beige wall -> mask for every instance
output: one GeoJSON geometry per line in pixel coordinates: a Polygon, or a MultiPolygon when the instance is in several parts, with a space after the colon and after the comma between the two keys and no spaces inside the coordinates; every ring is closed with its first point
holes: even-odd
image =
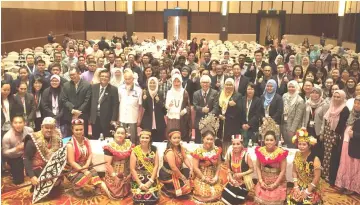
{"type": "Polygon", "coordinates": [[[84,11],[85,9],[84,1],[2,1],[1,4],[1,8],[9,8],[30,9],[51,10],[67,10],[80,11],[84,11]]]}
{"type": "Polygon", "coordinates": [[[191,33],[191,38],[189,39],[193,39],[195,36],[198,40],[198,41],[203,38],[205,38],[207,40],[218,40],[220,39],[220,35],[217,33],[191,33]]]}
{"type": "MultiPolygon", "coordinates": [[[[92,40],[100,39],[103,36],[107,37],[105,38],[108,39],[112,39],[113,35],[116,34],[116,35],[121,37],[125,31],[121,32],[115,31],[111,32],[87,32],[87,39],[92,40]]],[[[155,36],[156,39],[164,39],[163,33],[157,32],[135,32],[138,37],[139,41],[141,42],[146,39],[151,39],[152,36],[155,36]]]]}

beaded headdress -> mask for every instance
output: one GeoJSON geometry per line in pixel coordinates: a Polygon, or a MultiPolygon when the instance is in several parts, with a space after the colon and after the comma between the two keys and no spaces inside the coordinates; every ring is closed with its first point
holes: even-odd
{"type": "Polygon", "coordinates": [[[71,123],[73,124],[71,125],[83,125],[84,124],[84,120],[82,119],[73,119],[71,123]]]}
{"type": "Polygon", "coordinates": [[[298,144],[300,142],[306,142],[313,146],[317,143],[317,139],[312,136],[309,136],[309,134],[305,127],[302,127],[296,131],[296,134],[292,137],[292,141],[294,144],[298,144]]]}
{"type": "Polygon", "coordinates": [[[199,129],[201,134],[203,134],[207,132],[208,131],[212,132],[215,136],[216,135],[219,128],[219,119],[212,113],[210,113],[202,118],[199,123],[199,129]]]}
{"type": "Polygon", "coordinates": [[[278,137],[280,136],[280,129],[278,124],[270,117],[264,117],[263,119],[263,123],[259,129],[259,132],[264,140],[265,136],[265,134],[269,131],[274,131],[277,138],[278,137]]]}
{"type": "Polygon", "coordinates": [[[149,135],[147,136],[151,137],[151,132],[147,130],[143,130],[141,131],[139,136],[145,135],[149,135]]]}
{"type": "Polygon", "coordinates": [[[232,135],[231,139],[232,137],[232,140],[240,140],[242,143],[243,139],[242,135],[238,134],[236,135],[232,135]]]}

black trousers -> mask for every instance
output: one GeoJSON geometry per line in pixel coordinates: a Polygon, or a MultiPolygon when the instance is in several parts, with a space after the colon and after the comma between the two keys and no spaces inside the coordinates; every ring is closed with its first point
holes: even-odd
{"type": "Polygon", "coordinates": [[[34,121],[35,127],[34,132],[37,132],[41,130],[41,126],[43,119],[41,116],[40,118],[36,118],[34,121]]]}
{"type": "Polygon", "coordinates": [[[24,181],[24,169],[23,158],[21,157],[17,157],[19,158],[7,158],[7,161],[10,167],[10,171],[13,179],[13,183],[17,185],[20,184],[22,184],[24,181]]]}
{"type": "Polygon", "coordinates": [[[199,128],[195,128],[195,143],[197,144],[201,144],[202,143],[202,139],[201,134],[199,128]]]}
{"type": "Polygon", "coordinates": [[[103,122],[102,124],[99,116],[97,116],[95,123],[96,124],[92,124],[92,134],[91,139],[95,139],[96,140],[100,138],[100,134],[102,133],[104,137],[111,137],[110,131],[111,127],[110,122],[104,124],[108,125],[107,126],[103,126],[104,123],[103,122]]]}

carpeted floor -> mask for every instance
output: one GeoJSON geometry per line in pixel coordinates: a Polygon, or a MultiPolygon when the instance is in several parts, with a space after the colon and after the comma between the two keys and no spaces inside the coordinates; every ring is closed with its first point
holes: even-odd
{"type": "MultiPolygon", "coordinates": [[[[74,196],[69,182],[65,180],[65,184],[61,193],[56,193],[57,196],[48,197],[37,204],[46,205],[116,205],[133,205],[131,197],[128,197],[122,200],[116,201],[110,200],[107,196],[103,195],[95,196],[90,196],[86,198],[78,198],[74,196]]],[[[1,198],[1,204],[6,205],[26,205],[31,204],[32,196],[29,190],[31,187],[23,188],[16,191],[5,192],[11,190],[16,186],[12,184],[11,176],[4,176],[1,180],[1,189],[2,193],[1,198]]],[[[359,195],[355,195],[349,196],[339,194],[338,190],[332,188],[328,186],[330,185],[323,183],[323,199],[325,205],[360,205],[360,199],[359,195]]],[[[190,205],[195,204],[191,199],[191,197],[187,199],[178,199],[168,198],[162,195],[158,204],[167,205],[190,205]]],[[[247,205],[253,205],[253,192],[251,192],[248,199],[247,205]]],[[[226,179],[225,174],[226,172],[223,168],[221,172],[222,179],[226,179]]],[[[30,183],[29,178],[26,178],[26,182],[24,184],[30,183]]]]}

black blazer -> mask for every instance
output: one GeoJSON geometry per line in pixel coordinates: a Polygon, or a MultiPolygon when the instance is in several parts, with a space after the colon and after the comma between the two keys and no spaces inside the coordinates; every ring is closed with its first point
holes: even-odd
{"type": "MultiPolygon", "coordinates": [[[[210,76],[211,80],[211,88],[216,90],[218,91],[222,90],[220,88],[216,87],[217,82],[218,78],[217,75],[215,76],[210,76]]],[[[223,73],[222,81],[223,80],[222,84],[226,83],[225,82],[226,77],[223,73]]]]}
{"type": "MultiPolygon", "coordinates": [[[[243,96],[247,95],[246,94],[247,86],[249,82],[250,82],[248,77],[241,75],[239,84],[237,92],[241,94],[243,96]]],[[[234,79],[236,85],[236,80],[234,75],[233,77],[230,77],[234,79]]],[[[234,85],[235,87],[237,86],[235,85],[234,85]]],[[[227,78],[229,78],[228,76],[227,78]]]]}
{"type": "Polygon", "coordinates": [[[196,79],[196,81],[194,82],[190,79],[189,79],[186,86],[186,91],[187,91],[189,95],[190,105],[193,105],[193,96],[196,91],[200,89],[201,89],[200,83],[200,79],[196,79]]]}
{"type": "Polygon", "coordinates": [[[140,127],[143,129],[152,130],[153,116],[153,110],[155,114],[156,129],[160,135],[161,134],[165,132],[164,131],[166,127],[164,116],[166,115],[166,109],[164,103],[164,97],[159,93],[155,96],[153,101],[150,95],[149,91],[145,91],[146,99],[144,100],[143,98],[142,102],[142,106],[144,109],[144,113],[142,118],[141,125],[140,127]],[[156,96],[160,99],[157,101],[155,100],[156,96]]]}
{"type": "Polygon", "coordinates": [[[247,97],[245,96],[243,96],[241,100],[240,109],[241,123],[243,124],[247,124],[250,126],[249,130],[255,132],[257,132],[259,127],[260,114],[261,106],[261,101],[259,97],[254,96],[253,98],[249,109],[248,120],[246,120],[247,99],[247,97]]]}
{"type": "Polygon", "coordinates": [[[100,92],[100,83],[91,86],[91,94],[92,92],[91,100],[90,117],[89,121],[91,124],[95,124],[97,116],[97,108],[99,103],[100,103],[100,122],[103,126],[104,127],[108,127],[110,123],[110,121],[118,121],[119,109],[119,98],[118,91],[117,87],[113,86],[110,84],[108,84],[105,90],[102,98],[100,102],[99,102],[100,92]]]}
{"type": "MultiPolygon", "coordinates": [[[[221,140],[223,136],[223,140],[226,141],[230,141],[231,137],[231,135],[240,134],[240,129],[242,126],[240,119],[241,95],[238,93],[236,92],[235,91],[229,101],[233,100],[236,104],[237,105],[232,106],[228,105],[225,115],[225,119],[224,132],[221,130],[223,130],[223,125],[224,121],[220,120],[220,128],[218,134],[218,136],[221,140]],[[224,136],[221,135],[224,133],[224,136]]],[[[222,109],[219,104],[220,102],[219,100],[218,105],[218,110],[219,114],[222,114],[222,109]]]]}
{"type": "MultiPolygon", "coordinates": [[[[278,94],[275,94],[275,95],[270,104],[269,111],[269,116],[279,125],[281,124],[281,120],[283,112],[283,101],[282,97],[278,94]]],[[[265,117],[265,111],[264,104],[265,98],[263,94],[261,97],[261,109],[262,113],[261,118],[262,120],[262,117],[265,117]]]]}
{"type": "Polygon", "coordinates": [[[273,75],[272,78],[273,79],[275,80],[278,86],[277,89],[277,93],[282,96],[283,94],[287,92],[287,83],[285,83],[283,79],[284,79],[285,75],[289,80],[290,78],[286,75],[285,74],[282,78],[282,80],[280,85],[279,87],[279,83],[277,75],[273,75]]]}
{"type": "Polygon", "coordinates": [[[64,105],[61,100],[62,100],[63,96],[63,90],[61,90],[58,96],[58,103],[59,113],[56,115],[53,114],[52,109],[52,93],[50,92],[50,88],[51,87],[47,88],[43,91],[41,105],[43,109],[44,118],[45,117],[52,117],[57,120],[61,119],[60,120],[60,121],[61,126],[64,122],[63,118],[64,114],[64,105]]]}
{"type": "MultiPolygon", "coordinates": [[[[35,110],[36,112],[34,97],[32,94],[28,93],[26,93],[25,96],[25,103],[26,111],[27,121],[29,122],[34,120],[35,118],[35,110]]],[[[21,98],[17,93],[14,97],[15,102],[23,107],[22,100],[21,102],[21,98]]],[[[25,109],[24,110],[25,112],[25,109]]]]}
{"type": "MultiPolygon", "coordinates": [[[[263,72],[261,71],[258,72],[256,76],[257,69],[255,65],[255,62],[250,65],[249,65],[247,70],[244,75],[249,78],[250,82],[255,82],[256,78],[261,78],[259,77],[263,76],[263,72]],[[253,67],[253,70],[250,69],[253,67]]],[[[267,65],[269,65],[266,62],[262,61],[261,68],[263,68],[267,65]]]]}
{"type": "Polygon", "coordinates": [[[195,92],[193,96],[193,103],[196,114],[195,117],[195,128],[198,128],[199,126],[199,122],[206,114],[202,112],[202,108],[206,106],[206,104],[209,109],[209,113],[212,113],[216,115],[219,113],[218,110],[219,109],[218,105],[219,95],[217,91],[213,89],[209,88],[208,92],[206,96],[206,103],[205,103],[202,90],[200,89],[195,92]]]}
{"type": "Polygon", "coordinates": [[[89,110],[91,102],[91,85],[87,82],[84,80],[80,79],[77,91],[76,91],[74,82],[72,81],[66,82],[63,87],[63,93],[62,102],[64,105],[66,109],[64,111],[64,118],[69,121],[71,121],[72,117],[71,110],[76,109],[82,111],[82,115],[78,116],[84,120],[88,120],[89,116],[89,110]]]}

